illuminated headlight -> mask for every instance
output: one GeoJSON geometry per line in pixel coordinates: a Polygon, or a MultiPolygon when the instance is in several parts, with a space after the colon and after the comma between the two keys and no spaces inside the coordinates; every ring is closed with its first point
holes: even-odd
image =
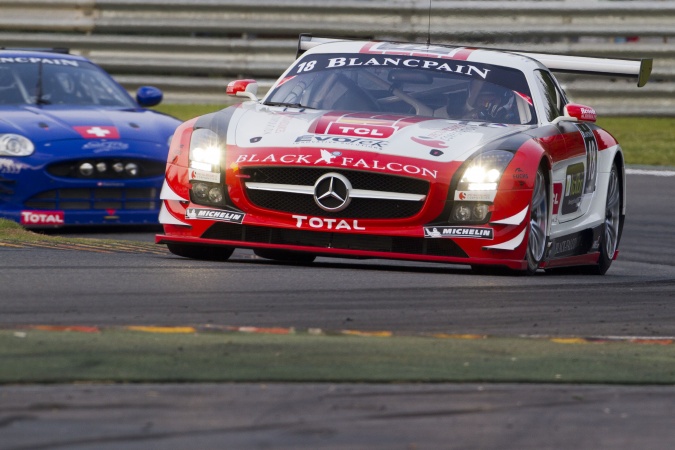
{"type": "Polygon", "coordinates": [[[120,173],[124,171],[124,164],[120,162],[116,162],[113,166],[112,165],[113,169],[116,173],[120,173]]]}
{"type": "Polygon", "coordinates": [[[513,153],[501,150],[494,150],[481,153],[475,158],[471,162],[465,170],[457,190],[476,191],[485,191],[496,190],[502,174],[513,157],[513,153]]]}
{"type": "Polygon", "coordinates": [[[0,134],[0,155],[9,156],[28,156],[33,154],[35,148],[33,144],[30,140],[23,136],[15,134],[0,134]]]}
{"type": "Polygon", "coordinates": [[[107,168],[107,166],[105,162],[100,162],[96,164],[96,170],[101,173],[106,172],[107,168]]]}
{"type": "Polygon", "coordinates": [[[221,148],[218,135],[209,129],[196,129],[192,134],[189,153],[190,163],[190,167],[201,170],[210,171],[219,171],[221,159],[221,148]]]}

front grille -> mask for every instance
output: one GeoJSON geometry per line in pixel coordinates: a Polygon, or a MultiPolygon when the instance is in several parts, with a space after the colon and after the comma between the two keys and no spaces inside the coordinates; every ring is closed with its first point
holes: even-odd
{"type": "MultiPolygon", "coordinates": [[[[338,212],[325,211],[316,204],[313,195],[245,189],[250,202],[259,207],[276,211],[314,216],[339,217],[353,219],[399,219],[414,216],[422,209],[424,202],[383,199],[353,198],[347,208],[338,212]]],[[[322,168],[307,168],[247,167],[241,169],[241,174],[247,176],[246,181],[274,184],[282,184],[308,186],[314,186],[318,178],[329,172],[338,173],[346,177],[350,182],[353,189],[359,189],[376,191],[427,195],[429,191],[429,182],[419,179],[378,173],[344,170],[334,170],[322,168]]]]}
{"type": "Polygon", "coordinates": [[[283,229],[223,223],[215,223],[203,234],[201,238],[229,241],[315,247],[320,254],[320,248],[328,248],[371,251],[386,253],[394,253],[441,256],[466,258],[467,254],[450,239],[433,239],[338,233],[287,229],[283,229]]]}
{"type": "Polygon", "coordinates": [[[50,164],[47,168],[47,172],[54,176],[66,178],[91,179],[135,179],[153,177],[159,176],[164,174],[166,169],[166,163],[162,161],[157,161],[132,158],[90,158],[61,162],[50,164]],[[79,171],[80,165],[88,163],[96,170],[90,175],[84,175],[79,171]],[[135,165],[137,173],[132,175],[124,169],[129,164],[135,165]],[[115,169],[115,165],[120,165],[119,169],[115,169]]]}
{"type": "Polygon", "coordinates": [[[155,210],[159,208],[158,190],[154,188],[67,188],[47,191],[34,196],[25,202],[26,207],[32,209],[67,210],[104,210],[108,209],[121,210],[155,210]]]}

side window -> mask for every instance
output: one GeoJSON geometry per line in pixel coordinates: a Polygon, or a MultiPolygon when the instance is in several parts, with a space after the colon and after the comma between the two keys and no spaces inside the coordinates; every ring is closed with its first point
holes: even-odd
{"type": "Polygon", "coordinates": [[[545,112],[548,121],[552,121],[557,117],[563,115],[564,98],[552,76],[548,72],[540,70],[535,71],[535,76],[537,80],[537,85],[544,99],[545,112]]]}

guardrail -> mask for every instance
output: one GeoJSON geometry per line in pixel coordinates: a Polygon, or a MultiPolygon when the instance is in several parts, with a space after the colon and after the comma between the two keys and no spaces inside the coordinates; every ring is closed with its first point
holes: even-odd
{"type": "Polygon", "coordinates": [[[228,81],[241,77],[259,79],[262,91],[294,60],[299,32],[384,39],[426,41],[429,32],[433,42],[582,55],[627,58],[651,57],[655,59],[652,82],[640,90],[625,80],[571,76],[560,76],[574,101],[591,104],[602,114],[675,114],[675,2],[663,1],[544,0],[536,1],[446,1],[432,0],[429,15],[429,0],[342,0],[338,2],[310,0],[3,0],[0,4],[0,47],[69,47],[71,51],[88,57],[106,69],[131,91],[144,84],[152,84],[164,89],[166,102],[229,103],[224,91],[228,81]]]}

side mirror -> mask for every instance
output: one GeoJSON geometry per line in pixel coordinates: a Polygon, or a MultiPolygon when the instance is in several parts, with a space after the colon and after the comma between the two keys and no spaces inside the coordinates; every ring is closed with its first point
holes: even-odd
{"type": "Polygon", "coordinates": [[[139,105],[143,107],[150,107],[154,106],[158,104],[162,101],[163,97],[163,92],[159,89],[155,87],[151,86],[141,86],[137,91],[136,95],[136,99],[139,105]]]}
{"type": "Polygon", "coordinates": [[[242,80],[236,80],[229,83],[226,91],[227,95],[247,98],[253,101],[258,101],[257,94],[258,85],[256,80],[250,79],[246,79],[242,80]]]}
{"type": "Polygon", "coordinates": [[[575,118],[580,121],[596,122],[597,118],[596,112],[593,108],[579,104],[569,103],[564,107],[564,111],[565,115],[571,117],[575,118]]]}

